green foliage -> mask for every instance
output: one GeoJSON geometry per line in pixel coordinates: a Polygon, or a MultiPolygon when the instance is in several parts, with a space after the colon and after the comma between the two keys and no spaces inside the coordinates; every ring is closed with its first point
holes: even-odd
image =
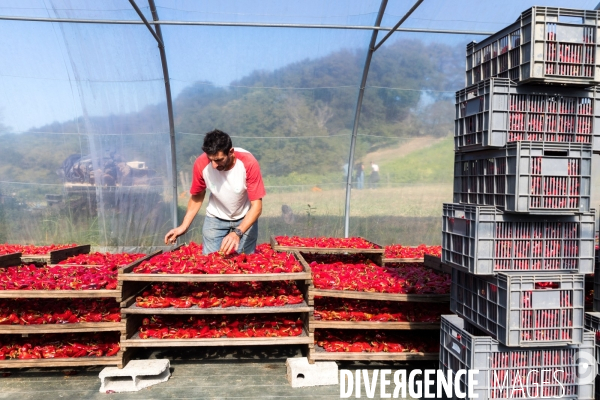
{"type": "MultiPolygon", "coordinates": [[[[207,82],[198,82],[186,88],[174,101],[178,171],[190,171],[193,162],[200,153],[204,133],[216,127],[232,134],[235,146],[244,148],[256,155],[268,183],[307,184],[317,182],[341,182],[341,167],[347,160],[360,79],[365,57],[364,51],[344,49],[316,59],[306,59],[272,71],[256,71],[226,88],[218,88],[207,82]]],[[[453,103],[447,92],[462,86],[464,49],[440,44],[426,44],[418,40],[399,40],[382,47],[374,56],[362,105],[356,149],[356,160],[384,145],[381,137],[390,139],[423,135],[445,137],[452,129],[453,103]]],[[[140,159],[161,176],[170,176],[170,170],[164,159],[168,156],[168,130],[165,104],[156,104],[134,114],[82,118],[35,128],[36,132],[58,133],[53,135],[29,133],[0,135],[0,140],[8,145],[0,147],[0,181],[32,182],[62,184],[57,172],[65,158],[73,153],[90,154],[92,148],[98,157],[109,151],[116,151],[127,161],[140,159]]],[[[395,174],[394,178],[403,182],[421,179],[435,179],[437,168],[417,159],[425,171],[395,174]]]]}
{"type": "Polygon", "coordinates": [[[390,181],[396,183],[445,183],[452,182],[454,170],[454,147],[453,136],[448,136],[432,146],[411,153],[404,157],[398,158],[380,165],[381,173],[389,174],[390,181]]]}

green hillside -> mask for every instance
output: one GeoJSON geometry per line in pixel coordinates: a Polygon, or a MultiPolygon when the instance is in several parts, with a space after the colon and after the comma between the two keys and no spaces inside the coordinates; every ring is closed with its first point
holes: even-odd
{"type": "Polygon", "coordinates": [[[393,183],[431,183],[452,182],[453,176],[454,148],[452,136],[448,136],[432,146],[416,151],[392,161],[382,163],[380,166],[381,174],[389,174],[389,181],[393,183]]]}

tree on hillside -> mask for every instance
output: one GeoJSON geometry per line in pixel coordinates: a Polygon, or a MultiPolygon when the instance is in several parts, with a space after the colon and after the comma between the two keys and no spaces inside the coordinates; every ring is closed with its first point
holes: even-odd
{"type": "MultiPolygon", "coordinates": [[[[224,88],[216,87],[209,82],[199,81],[184,89],[174,100],[178,169],[188,171],[193,161],[200,153],[204,133],[218,127],[231,134],[237,146],[245,147],[256,155],[266,173],[283,177],[291,172],[312,173],[340,167],[347,158],[349,135],[353,125],[359,84],[366,53],[363,49],[343,49],[319,58],[302,60],[271,71],[256,71],[224,88]]],[[[443,137],[452,127],[452,111],[453,91],[460,87],[464,78],[464,49],[437,43],[426,44],[418,40],[398,40],[387,44],[375,52],[362,106],[357,147],[357,158],[379,146],[390,143],[397,138],[426,134],[443,137]]],[[[165,103],[147,106],[139,112],[119,115],[79,117],[73,120],[50,124],[20,135],[9,136],[10,149],[0,147],[0,180],[35,174],[49,181],[57,179],[54,172],[68,155],[74,152],[87,153],[93,148],[96,152],[117,151],[127,160],[140,159],[165,176],[170,174],[164,163],[168,154],[168,130],[165,103]],[[70,134],[38,136],[33,131],[70,134]]]]}

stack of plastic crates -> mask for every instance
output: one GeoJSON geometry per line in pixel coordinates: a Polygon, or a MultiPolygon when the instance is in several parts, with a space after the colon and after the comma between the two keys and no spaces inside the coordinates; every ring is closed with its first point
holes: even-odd
{"type": "MultiPolygon", "coordinates": [[[[466,88],[456,93],[454,192],[453,203],[443,204],[442,262],[453,267],[450,309],[458,316],[443,316],[441,333],[440,368],[445,371],[478,370],[473,388],[479,399],[540,398],[593,399],[596,373],[595,334],[586,329],[585,298],[585,275],[594,273],[596,213],[590,206],[592,179],[592,154],[600,152],[600,65],[597,60],[600,12],[542,7],[534,7],[522,13],[515,23],[479,43],[470,43],[467,47],[466,88]]],[[[461,382],[461,392],[465,390],[467,383],[465,374],[461,382]]]]}

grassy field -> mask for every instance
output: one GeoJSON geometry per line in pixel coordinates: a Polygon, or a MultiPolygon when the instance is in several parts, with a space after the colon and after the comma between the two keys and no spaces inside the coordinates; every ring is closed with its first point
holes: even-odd
{"type": "MultiPolygon", "coordinates": [[[[351,191],[350,236],[361,236],[380,244],[402,243],[408,245],[416,245],[421,243],[434,244],[441,244],[441,223],[442,203],[452,201],[452,188],[450,184],[424,184],[351,191]]],[[[344,236],[344,216],[345,190],[339,189],[317,191],[307,190],[290,193],[268,193],[263,202],[263,213],[259,221],[259,242],[268,242],[270,235],[329,236],[340,237],[344,236]],[[284,204],[291,208],[294,215],[292,219],[283,219],[281,208],[284,204]]],[[[201,229],[205,205],[184,240],[201,242],[201,229]]]]}
{"type": "MultiPolygon", "coordinates": [[[[370,172],[369,161],[375,161],[380,167],[382,181],[378,188],[352,189],[350,203],[350,235],[363,237],[381,244],[399,243],[413,245],[421,243],[440,244],[442,203],[452,201],[452,165],[453,159],[452,138],[437,139],[427,138],[416,138],[395,148],[387,148],[368,155],[363,160],[366,170],[370,172]]],[[[259,242],[268,241],[270,235],[331,236],[340,237],[344,235],[345,185],[340,176],[325,175],[321,176],[295,176],[290,178],[289,186],[285,186],[285,179],[271,182],[266,178],[267,194],[263,201],[263,211],[259,224],[259,242]],[[293,218],[283,219],[282,208],[285,204],[293,211],[293,218]],[[338,182],[326,184],[320,182],[333,180],[338,182]]],[[[184,240],[201,241],[201,231],[202,217],[197,219],[184,240]]],[[[184,208],[186,200],[182,198],[179,205],[184,208]]],[[[204,205],[199,214],[204,215],[204,205]]],[[[369,184],[365,178],[365,188],[369,184]]]]}
{"type": "MultiPolygon", "coordinates": [[[[354,217],[387,216],[406,217],[432,217],[441,215],[442,202],[452,202],[452,184],[417,184],[392,187],[384,187],[375,189],[351,190],[350,215],[354,217]]],[[[269,193],[263,201],[263,216],[277,217],[282,215],[281,207],[285,204],[289,206],[296,215],[331,216],[343,216],[345,204],[345,189],[314,191],[307,189],[306,191],[289,193],[269,193]]]]}

